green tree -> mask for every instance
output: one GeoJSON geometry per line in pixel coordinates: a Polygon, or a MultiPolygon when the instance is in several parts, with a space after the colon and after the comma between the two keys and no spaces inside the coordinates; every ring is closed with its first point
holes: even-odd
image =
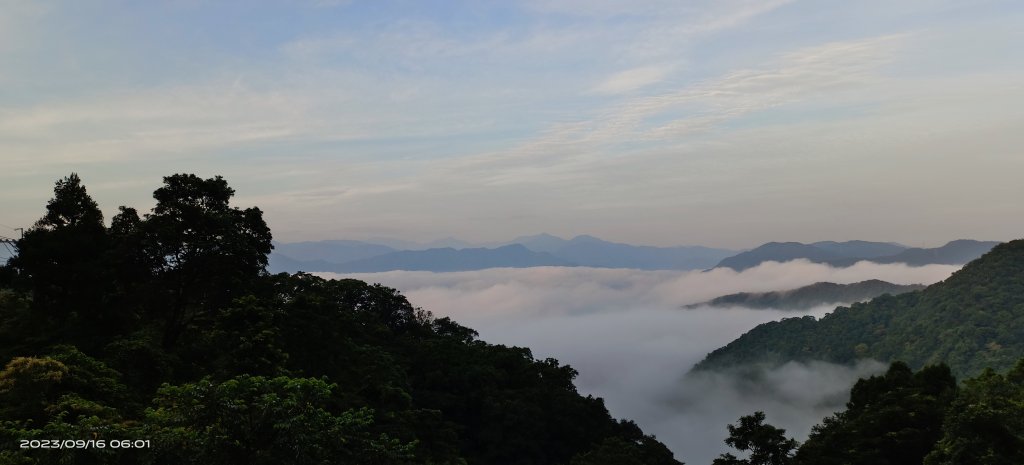
{"type": "Polygon", "coordinates": [[[788,463],[798,445],[794,439],[785,437],[785,430],[765,423],[766,416],[764,412],[758,411],[753,414],[741,417],[737,425],[728,425],[729,436],[725,441],[727,445],[740,451],[749,451],[749,459],[739,459],[731,454],[723,454],[713,461],[713,465],[784,465],[788,463]]]}
{"type": "Polygon", "coordinates": [[[44,357],[17,357],[11,360],[0,374],[0,418],[19,422],[25,426],[39,427],[56,420],[72,424],[89,417],[112,419],[120,417],[117,407],[127,406],[129,402],[127,388],[122,384],[120,373],[107,367],[103,362],[87,355],[72,346],[56,346],[44,357]]]}
{"type": "Polygon", "coordinates": [[[40,424],[45,423],[48,415],[47,410],[59,395],[59,386],[68,376],[69,369],[63,363],[48,357],[19,357],[9,361],[0,374],[0,418],[40,424]]]}
{"type": "Polygon", "coordinates": [[[56,463],[128,465],[240,463],[338,463],[452,465],[495,463],[514,465],[566,465],[575,459],[584,463],[619,463],[628,456],[646,465],[676,465],[669,449],[631,422],[613,420],[601,399],[578,394],[573,382],[577,372],[553,359],[537,360],[529,349],[487,344],[471,329],[416,308],[395,289],[354,280],[328,280],[309,275],[265,274],[271,236],[258,209],[238,209],[229,204],[233,192],[222,179],[174,174],[156,192],[157,206],[146,216],[123,206],[107,230],[76,176],[62,181],[25,259],[10,288],[0,289],[0,363],[11,361],[0,374],[0,443],[9,444],[16,439],[150,439],[152,449],[0,450],[0,462],[32,465],[56,463]],[[95,247],[85,259],[47,255],[46,243],[65,248],[64,243],[95,247]],[[78,274],[66,289],[58,287],[64,269],[78,274]],[[100,235],[96,242],[82,241],[90,232],[100,235]]]}
{"type": "Polygon", "coordinates": [[[157,284],[154,288],[156,299],[150,302],[151,308],[160,308],[159,318],[164,322],[163,346],[172,347],[189,326],[211,316],[211,311],[229,305],[232,300],[248,293],[258,277],[264,275],[272,247],[271,234],[258,208],[240,209],[229,205],[234,191],[221,176],[203,179],[191,174],[178,174],[164,178],[164,185],[153,193],[157,204],[140,225],[146,262],[152,265],[157,284]]]}
{"type": "Polygon", "coordinates": [[[994,465],[1008,465],[1024,463],[1024,358],[1004,376],[988,369],[976,378],[966,380],[956,399],[950,407],[942,429],[942,437],[924,460],[927,465],[987,464],[994,465]]]}
{"type": "Polygon", "coordinates": [[[148,412],[148,420],[157,427],[154,431],[158,463],[265,465],[288,463],[316,464],[325,463],[401,464],[405,462],[413,445],[400,443],[384,435],[373,436],[367,431],[374,421],[372,411],[368,409],[349,410],[335,413],[330,411],[331,390],[336,387],[323,380],[285,377],[269,378],[244,375],[219,383],[207,379],[178,386],[165,386],[157,393],[156,408],[148,412]]]}
{"type": "Polygon", "coordinates": [[[895,361],[884,375],[859,380],[853,388],[846,410],[824,420],[822,424],[814,427],[808,439],[797,453],[794,461],[799,464],[816,465],[897,465],[921,462],[941,435],[941,429],[947,410],[956,393],[956,381],[946,365],[928,366],[915,373],[904,363],[895,361]]]}
{"type": "Polygon", "coordinates": [[[50,334],[73,338],[77,343],[87,345],[114,318],[103,300],[111,282],[107,273],[107,236],[102,213],[94,200],[89,196],[78,175],[74,173],[56,182],[53,198],[46,204],[46,213],[18,242],[19,253],[11,259],[10,266],[18,273],[18,279],[31,294],[33,303],[32,324],[38,327],[47,326],[50,334]]]}

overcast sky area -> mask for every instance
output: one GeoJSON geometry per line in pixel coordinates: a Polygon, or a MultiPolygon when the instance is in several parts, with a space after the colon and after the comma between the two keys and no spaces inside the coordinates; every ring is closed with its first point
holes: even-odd
{"type": "Polygon", "coordinates": [[[752,379],[728,371],[684,376],[707,353],[730,342],[758,324],[783,318],[827,313],[836,306],[826,305],[806,311],[701,308],[687,311],[679,307],[731,293],[790,289],[822,281],[849,283],[870,279],[881,279],[900,284],[930,284],[944,279],[960,267],[944,265],[918,267],[864,262],[844,269],[801,261],[783,263],[767,263],[741,272],[725,269],[686,272],[557,267],[442,273],[403,271],[346,275],[322,274],[329,277],[351,277],[396,287],[415,305],[475,329],[484,341],[531,348],[536,358],[554,357],[580,371],[576,383],[581,393],[601,396],[614,417],[631,419],[669,446],[679,460],[693,464],[711,463],[712,458],[725,451],[726,425],[757,410],[766,411],[769,423],[786,429],[802,441],[812,426],[831,413],[843,409],[854,381],[884,369],[884,364],[868,360],[854,367],[822,363],[790,364],[777,369],[762,370],[752,379]]]}
{"type": "Polygon", "coordinates": [[[28,226],[41,215],[55,179],[76,171],[110,217],[120,204],[148,209],[162,176],[180,172],[225,176],[237,191],[238,206],[260,206],[279,241],[385,236],[422,241],[451,235],[472,241],[496,241],[543,231],[566,237],[585,233],[616,241],[657,245],[695,244],[742,248],[773,240],[881,240],[933,247],[955,238],[1006,240],[1024,236],[1024,152],[1024,1],[1004,1],[594,0],[450,1],[240,0],[94,1],[0,0],[0,223],[5,228],[28,226]]]}

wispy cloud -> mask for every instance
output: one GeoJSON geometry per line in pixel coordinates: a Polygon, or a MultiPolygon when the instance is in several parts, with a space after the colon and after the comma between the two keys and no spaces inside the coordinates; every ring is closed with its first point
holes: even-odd
{"type": "Polygon", "coordinates": [[[635,138],[648,139],[670,138],[713,126],[758,111],[819,97],[824,90],[835,91],[860,87],[880,79],[879,67],[894,60],[902,36],[884,36],[861,40],[832,43],[804,49],[783,55],[776,63],[760,69],[748,69],[731,72],[723,76],[690,85],[679,90],[636,99],[612,108],[592,125],[596,129],[585,136],[604,141],[635,138]],[[684,113],[682,117],[669,118],[667,122],[651,122],[657,118],[670,112],[684,113]]]}
{"type": "MultiPolygon", "coordinates": [[[[894,59],[905,36],[897,35],[825,44],[784,54],[762,67],[733,71],[722,76],[686,84],[679,88],[638,96],[597,111],[587,120],[555,125],[539,137],[509,150],[462,159],[453,169],[460,173],[470,173],[478,179],[507,180],[518,179],[528,182],[543,177],[557,177],[561,167],[566,172],[580,174],[579,165],[611,156],[623,146],[656,141],[677,142],[696,133],[709,131],[747,115],[777,107],[817,99],[825,92],[839,92],[859,89],[882,80],[880,68],[894,59]]],[[[608,92],[630,90],[665,77],[664,67],[635,69],[617,74],[597,87],[608,92]]]]}
{"type": "Polygon", "coordinates": [[[670,70],[665,67],[657,66],[647,66],[619,72],[609,77],[594,87],[594,91],[601,93],[614,94],[628,92],[662,81],[668,74],[670,70]]]}
{"type": "MultiPolygon", "coordinates": [[[[743,220],[773,239],[823,239],[839,234],[871,235],[855,218],[883,215],[899,234],[876,232],[885,241],[920,237],[913,224],[931,224],[928,233],[995,237],[1020,229],[1012,206],[1000,200],[1022,194],[1011,178],[1020,142],[1020,81],[1024,60],[1010,44],[1019,42],[1019,10],[997,0],[978,10],[957,2],[863,3],[825,7],[808,2],[738,0],[682,2],[551,1],[393,10],[357,2],[331,9],[275,2],[250,7],[237,21],[209,28],[206,21],[238,10],[205,2],[137,5],[121,11],[103,34],[92,34],[91,17],[107,14],[105,4],[69,8],[6,0],[0,33],[0,52],[11,65],[0,70],[0,148],[7,169],[0,173],[0,209],[26,223],[33,221],[53,179],[75,169],[103,186],[118,177],[158,179],[169,170],[227,174],[242,194],[268,204],[267,214],[277,228],[326,238],[322,218],[347,218],[332,224],[331,234],[379,224],[380,233],[465,235],[484,241],[513,229],[525,234],[553,228],[649,243],[705,242],[712,245],[750,246],[764,239],[741,238],[743,220]],[[990,234],[971,233],[963,219],[953,224],[940,210],[963,202],[992,209],[963,209],[964,216],[992,226],[990,234]],[[941,186],[959,185],[957,172],[995,181],[955,197],[941,186]],[[909,175],[924,157],[941,182],[909,175]],[[794,220],[781,205],[800,205],[802,220],[794,220]],[[27,201],[24,193],[34,185],[41,194],[27,201]],[[864,191],[862,179],[872,179],[874,190],[864,191]],[[308,200],[286,208],[282,199],[308,200]],[[345,192],[305,198],[307,192],[345,192]],[[901,206],[879,213],[878,204],[901,206]],[[977,164],[963,153],[986,159],[977,164]]],[[[145,204],[151,189],[96,189],[113,203],[145,204]]]]}

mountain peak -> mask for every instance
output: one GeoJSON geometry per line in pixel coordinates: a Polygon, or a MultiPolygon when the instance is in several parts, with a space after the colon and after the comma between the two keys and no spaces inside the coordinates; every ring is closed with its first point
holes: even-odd
{"type": "Polygon", "coordinates": [[[569,242],[608,242],[594,236],[583,234],[585,235],[578,235],[572,238],[569,242]]]}

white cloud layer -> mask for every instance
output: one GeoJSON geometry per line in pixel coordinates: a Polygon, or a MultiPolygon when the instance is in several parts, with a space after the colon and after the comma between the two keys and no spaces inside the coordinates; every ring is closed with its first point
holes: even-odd
{"type": "Polygon", "coordinates": [[[824,306],[805,312],[778,310],[713,309],[682,310],[678,307],[734,292],[789,289],[821,281],[849,283],[873,278],[902,284],[921,283],[930,284],[946,278],[959,267],[942,265],[911,267],[900,264],[861,263],[845,269],[801,261],[769,263],[741,272],[719,268],[710,272],[672,272],[585,268],[561,268],[493,269],[460,273],[398,272],[344,275],[397,288],[415,305],[476,329],[487,342],[530,347],[537,357],[554,357],[580,371],[577,385],[582,392],[604,397],[613,415],[633,419],[671,447],[686,463],[705,463],[724,450],[725,425],[756,410],[765,410],[771,422],[802,439],[814,423],[843,405],[848,389],[857,378],[878,370],[881,365],[869,363],[850,368],[825,364],[791,365],[761,372],[757,387],[727,372],[683,377],[703,356],[760,323],[807,314],[822,316],[835,306],[824,306]]]}

